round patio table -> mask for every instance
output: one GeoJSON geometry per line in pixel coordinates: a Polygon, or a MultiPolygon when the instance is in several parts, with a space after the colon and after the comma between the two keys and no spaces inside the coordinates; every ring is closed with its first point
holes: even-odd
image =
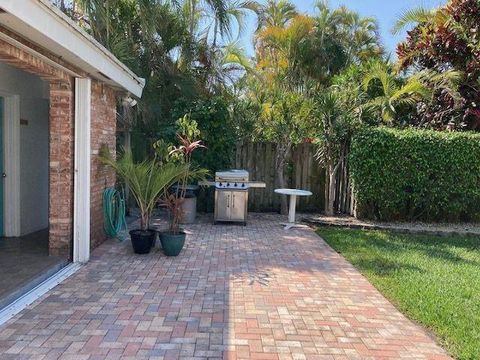
{"type": "Polygon", "coordinates": [[[290,196],[289,207],[288,222],[285,226],[285,231],[293,227],[300,226],[295,223],[296,200],[297,196],[311,196],[312,192],[306,190],[294,189],[275,189],[274,192],[276,193],[290,196]]]}

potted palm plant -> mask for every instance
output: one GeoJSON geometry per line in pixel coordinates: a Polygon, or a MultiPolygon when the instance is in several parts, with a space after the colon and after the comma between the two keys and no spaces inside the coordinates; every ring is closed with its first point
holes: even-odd
{"type": "MultiPolygon", "coordinates": [[[[181,164],[185,167],[185,171],[182,176],[172,189],[165,189],[160,201],[168,210],[170,218],[170,225],[168,231],[160,232],[160,239],[164,253],[168,256],[177,256],[181,251],[185,243],[186,233],[179,227],[185,212],[185,201],[188,201],[186,195],[189,187],[188,184],[193,181],[205,178],[209,170],[196,167],[192,165],[192,153],[197,149],[205,147],[200,140],[194,140],[200,134],[195,121],[190,119],[187,114],[177,122],[179,129],[177,136],[180,142],[180,146],[170,146],[167,152],[169,161],[176,164],[181,164]]],[[[157,154],[165,153],[164,142],[156,142],[157,154]]]]}
{"type": "Polygon", "coordinates": [[[102,162],[112,167],[115,171],[119,178],[123,180],[128,187],[140,211],[140,228],[129,231],[134,252],[140,254],[149,253],[155,241],[156,231],[150,228],[150,222],[153,211],[161,195],[173,184],[184,178],[188,165],[179,163],[158,161],[157,157],[139,162],[134,161],[131,151],[125,149],[117,160],[113,159],[108,151],[103,151],[100,157],[102,162]]]}

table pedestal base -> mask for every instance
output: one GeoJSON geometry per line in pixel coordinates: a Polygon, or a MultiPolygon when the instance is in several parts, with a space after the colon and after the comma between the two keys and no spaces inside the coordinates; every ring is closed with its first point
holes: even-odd
{"type": "Polygon", "coordinates": [[[288,230],[292,228],[301,228],[305,229],[310,227],[309,226],[304,224],[298,223],[281,223],[282,226],[284,226],[284,230],[288,230]]]}
{"type": "Polygon", "coordinates": [[[275,189],[275,192],[280,194],[289,195],[290,197],[289,202],[288,223],[283,223],[285,231],[293,228],[302,228],[309,227],[302,224],[297,224],[295,221],[295,211],[297,195],[302,196],[309,196],[313,194],[309,191],[294,189],[275,189]]]}

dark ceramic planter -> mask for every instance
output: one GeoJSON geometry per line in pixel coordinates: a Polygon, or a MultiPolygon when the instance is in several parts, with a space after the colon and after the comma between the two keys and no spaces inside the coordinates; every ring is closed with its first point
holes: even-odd
{"type": "Polygon", "coordinates": [[[183,248],[185,241],[186,235],[184,231],[180,231],[176,234],[170,232],[166,232],[160,233],[160,240],[164,254],[167,256],[178,256],[183,248]]]}
{"type": "Polygon", "coordinates": [[[137,229],[135,230],[131,230],[129,233],[131,237],[132,246],[135,253],[140,254],[145,254],[149,253],[154,245],[156,235],[156,231],[152,230],[141,230],[137,229]]]}

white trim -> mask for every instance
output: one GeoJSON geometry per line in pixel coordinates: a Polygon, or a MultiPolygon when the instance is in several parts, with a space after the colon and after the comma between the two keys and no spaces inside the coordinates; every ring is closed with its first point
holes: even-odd
{"type": "Polygon", "coordinates": [[[12,94],[0,89],[0,96],[4,98],[3,144],[4,148],[4,170],[6,177],[4,180],[4,199],[3,203],[4,209],[4,235],[8,237],[15,237],[20,236],[20,100],[18,95],[12,94]]]}
{"type": "Polygon", "coordinates": [[[41,297],[47,292],[55,287],[76,272],[81,268],[81,264],[70,264],[65,267],[33,289],[21,297],[5,308],[0,310],[0,325],[2,325],[29,305],[41,297]]]}
{"type": "Polygon", "coordinates": [[[88,262],[90,254],[90,181],[91,171],[90,167],[91,147],[91,80],[87,79],[75,78],[75,140],[74,205],[74,239],[73,262],[88,262]]]}
{"type": "Polygon", "coordinates": [[[86,72],[91,76],[109,84],[122,88],[140,98],[145,84],[145,80],[137,76],[104,47],[100,44],[58,9],[46,0],[0,0],[0,7],[7,12],[0,15],[0,23],[15,32],[46,49],[52,53],[86,72]]]}

